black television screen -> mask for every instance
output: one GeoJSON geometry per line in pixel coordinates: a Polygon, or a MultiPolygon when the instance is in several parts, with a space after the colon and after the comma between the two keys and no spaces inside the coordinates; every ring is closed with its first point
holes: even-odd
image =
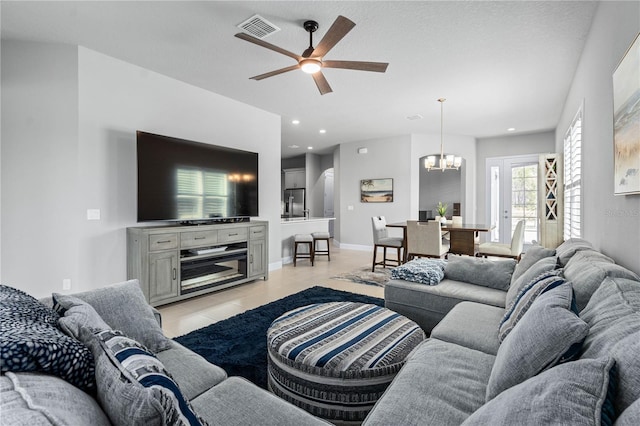
{"type": "Polygon", "coordinates": [[[137,151],[138,179],[137,222],[160,221],[200,222],[216,219],[243,218],[258,215],[258,154],[251,152],[137,131],[137,151]]]}

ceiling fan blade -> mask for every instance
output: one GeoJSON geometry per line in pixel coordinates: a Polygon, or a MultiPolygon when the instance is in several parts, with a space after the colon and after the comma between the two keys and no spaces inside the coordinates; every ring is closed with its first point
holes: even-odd
{"type": "Polygon", "coordinates": [[[313,53],[315,49],[313,47],[309,47],[303,52],[302,57],[305,58],[309,58],[313,53]]]}
{"type": "Polygon", "coordinates": [[[295,70],[300,68],[301,67],[298,64],[291,66],[266,73],[252,77],[249,78],[257,81],[270,77],[281,74],[287,72],[295,70]]]}
{"type": "Polygon", "coordinates": [[[322,96],[323,95],[332,92],[332,90],[328,82],[325,77],[320,70],[317,73],[311,74],[322,96]]]}
{"type": "Polygon", "coordinates": [[[322,61],[323,67],[331,68],[335,68],[355,70],[365,71],[378,72],[384,73],[389,65],[388,63],[376,62],[348,61],[330,60],[322,61]]]}
{"type": "Polygon", "coordinates": [[[319,43],[313,52],[314,57],[322,57],[340,41],[356,24],[347,18],[341,16],[337,18],[319,43]]]}
{"type": "Polygon", "coordinates": [[[296,54],[269,43],[256,38],[247,34],[243,33],[238,33],[234,36],[241,39],[247,41],[274,51],[290,57],[298,61],[302,60],[300,56],[296,54]]]}

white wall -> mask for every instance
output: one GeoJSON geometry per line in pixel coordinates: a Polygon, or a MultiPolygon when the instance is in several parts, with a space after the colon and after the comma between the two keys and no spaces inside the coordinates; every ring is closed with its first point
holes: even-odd
{"type": "Polygon", "coordinates": [[[371,216],[385,216],[388,223],[406,220],[411,210],[411,175],[410,171],[411,143],[410,134],[396,137],[341,144],[338,148],[340,161],[333,163],[336,173],[334,177],[335,187],[340,189],[335,194],[338,200],[334,207],[340,220],[334,229],[342,248],[368,249],[373,246],[371,216]],[[374,178],[393,178],[394,200],[390,203],[361,203],[360,198],[360,180],[374,178]],[[367,154],[357,154],[357,148],[367,147],[367,154]]]}
{"type": "MultiPolygon", "coordinates": [[[[440,135],[422,135],[414,134],[350,143],[341,144],[334,159],[336,196],[335,208],[339,219],[336,224],[336,238],[344,248],[367,249],[373,246],[371,224],[371,216],[384,215],[388,223],[418,218],[419,202],[419,183],[420,167],[419,158],[440,150],[440,135]],[[360,203],[360,180],[373,178],[394,178],[394,199],[393,203],[360,203]],[[367,154],[357,154],[357,148],[367,147],[367,154]]],[[[447,151],[464,157],[466,161],[462,171],[462,179],[465,183],[465,190],[461,200],[464,216],[473,218],[473,207],[475,203],[475,184],[473,180],[475,173],[475,138],[465,136],[445,135],[447,151]]],[[[390,233],[401,236],[401,230],[390,229],[390,233]]]]}
{"type": "Polygon", "coordinates": [[[80,209],[78,165],[81,160],[78,154],[78,64],[77,49],[71,46],[18,42],[7,42],[2,40],[2,143],[1,147],[2,175],[2,232],[1,236],[2,256],[2,283],[22,289],[35,296],[43,296],[62,289],[62,279],[71,278],[78,282],[79,272],[79,232],[77,225],[83,221],[83,213],[80,209]]]}
{"type": "Polygon", "coordinates": [[[556,151],[563,152],[563,136],[580,106],[584,101],[582,137],[582,236],[604,253],[614,258],[616,262],[640,274],[640,195],[613,196],[613,96],[612,75],[617,65],[640,30],[640,2],[600,2],[556,130],[556,151]]]}
{"type": "Polygon", "coordinates": [[[90,289],[126,279],[126,226],[136,226],[136,184],[135,131],[140,130],[259,152],[260,218],[270,220],[270,264],[276,267],[280,265],[280,118],[275,115],[87,49],[46,44],[2,41],[3,67],[11,71],[8,75],[3,72],[2,89],[14,93],[6,102],[3,92],[3,138],[2,151],[3,171],[2,182],[26,182],[2,191],[3,253],[2,282],[23,289],[37,297],[61,290],[62,278],[72,278],[73,291],[90,289]],[[101,210],[101,221],[86,221],[86,212],[89,208],[101,210]],[[39,241],[45,242],[43,248],[33,244],[39,241]]]}

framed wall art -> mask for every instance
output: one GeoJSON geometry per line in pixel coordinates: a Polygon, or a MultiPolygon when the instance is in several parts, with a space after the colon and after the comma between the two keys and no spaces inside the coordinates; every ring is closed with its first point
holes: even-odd
{"type": "Polygon", "coordinates": [[[393,178],[386,178],[384,179],[366,179],[360,181],[361,202],[370,203],[378,203],[393,202],[393,178]]]}
{"type": "Polygon", "coordinates": [[[613,74],[614,147],[614,195],[640,194],[640,33],[626,53],[613,74]]]}

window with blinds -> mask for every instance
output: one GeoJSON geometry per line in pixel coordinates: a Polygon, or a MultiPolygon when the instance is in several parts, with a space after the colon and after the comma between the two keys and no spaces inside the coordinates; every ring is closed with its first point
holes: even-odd
{"type": "Polygon", "coordinates": [[[200,170],[178,169],[177,171],[178,201],[178,218],[182,220],[199,219],[205,217],[226,217],[229,203],[229,187],[226,173],[204,172],[200,170]]]}
{"type": "Polygon", "coordinates": [[[582,131],[582,107],[581,107],[569,128],[564,139],[564,231],[563,233],[565,241],[570,238],[581,237],[581,153],[582,131]]]}

